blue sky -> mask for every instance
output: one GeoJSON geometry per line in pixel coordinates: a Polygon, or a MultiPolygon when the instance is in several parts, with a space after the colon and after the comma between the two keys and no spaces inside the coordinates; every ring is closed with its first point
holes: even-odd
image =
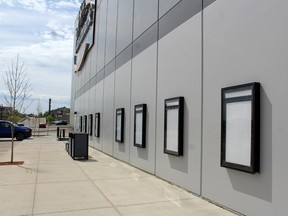
{"type": "MultiPolygon", "coordinates": [[[[17,53],[25,63],[32,88],[33,86],[32,95],[34,101],[27,111],[35,114],[40,101],[42,112],[48,111],[48,99],[52,98],[52,108],[56,108],[64,106],[70,107],[71,81],[73,51],[74,29],[74,22],[82,0],[62,0],[58,1],[50,0],[0,0],[0,94],[1,97],[6,90],[3,81],[3,76],[8,67],[11,65],[11,60],[16,58],[17,53]]],[[[0,96],[0,104],[5,104],[0,96]]]]}

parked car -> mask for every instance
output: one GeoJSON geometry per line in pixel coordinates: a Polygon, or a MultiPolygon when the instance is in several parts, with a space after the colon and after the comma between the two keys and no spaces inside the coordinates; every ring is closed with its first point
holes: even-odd
{"type": "Polygon", "coordinates": [[[66,125],[69,123],[65,120],[58,120],[60,121],[56,121],[55,124],[56,125],[66,125]]]}
{"type": "Polygon", "coordinates": [[[28,127],[24,126],[19,126],[16,124],[12,122],[4,120],[0,120],[0,138],[11,138],[11,128],[15,127],[14,128],[14,136],[18,141],[22,141],[24,139],[31,137],[32,133],[32,129],[28,127]]]}
{"type": "Polygon", "coordinates": [[[46,128],[46,124],[45,123],[41,123],[40,125],[39,123],[39,128],[46,128]]]}

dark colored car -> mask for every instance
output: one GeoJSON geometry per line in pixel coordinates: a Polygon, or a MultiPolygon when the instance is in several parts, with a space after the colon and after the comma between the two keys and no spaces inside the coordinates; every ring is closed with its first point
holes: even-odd
{"type": "Polygon", "coordinates": [[[69,123],[65,120],[60,120],[56,122],[55,125],[67,125],[69,123]]]}
{"type": "Polygon", "coordinates": [[[11,133],[13,126],[14,128],[14,136],[18,141],[22,141],[24,139],[31,137],[32,133],[32,129],[28,127],[24,126],[19,126],[16,124],[12,122],[4,120],[0,120],[0,138],[11,138],[11,133]]]}
{"type": "Polygon", "coordinates": [[[46,124],[45,123],[41,123],[40,125],[39,123],[39,128],[46,128],[46,124]]]}

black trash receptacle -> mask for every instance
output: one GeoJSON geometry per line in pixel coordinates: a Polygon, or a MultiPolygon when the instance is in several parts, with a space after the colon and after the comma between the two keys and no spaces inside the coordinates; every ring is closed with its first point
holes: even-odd
{"type": "Polygon", "coordinates": [[[69,133],[69,137],[68,150],[67,151],[70,156],[71,156],[72,152],[72,148],[74,141],[74,133],[69,133]]]}
{"type": "Polygon", "coordinates": [[[75,134],[71,135],[72,139],[71,137],[70,153],[71,157],[75,160],[76,159],[83,159],[88,160],[88,134],[84,133],[73,133],[75,134]]]}

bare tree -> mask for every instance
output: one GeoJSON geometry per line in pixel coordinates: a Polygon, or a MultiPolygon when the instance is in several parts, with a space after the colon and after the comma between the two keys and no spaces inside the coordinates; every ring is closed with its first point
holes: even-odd
{"type": "MultiPolygon", "coordinates": [[[[31,93],[32,89],[26,68],[25,69],[25,64],[24,60],[20,59],[19,54],[17,54],[16,59],[12,59],[10,67],[8,67],[3,78],[5,86],[7,89],[8,93],[3,95],[5,102],[7,107],[10,107],[10,111],[9,115],[11,116],[11,120],[15,122],[15,113],[17,112],[21,113],[25,112],[27,108],[32,104],[32,99],[29,104],[27,101],[32,95],[31,93]]],[[[12,140],[11,149],[11,163],[13,163],[14,147],[14,127],[12,124],[11,129],[11,136],[12,140]]]]}

